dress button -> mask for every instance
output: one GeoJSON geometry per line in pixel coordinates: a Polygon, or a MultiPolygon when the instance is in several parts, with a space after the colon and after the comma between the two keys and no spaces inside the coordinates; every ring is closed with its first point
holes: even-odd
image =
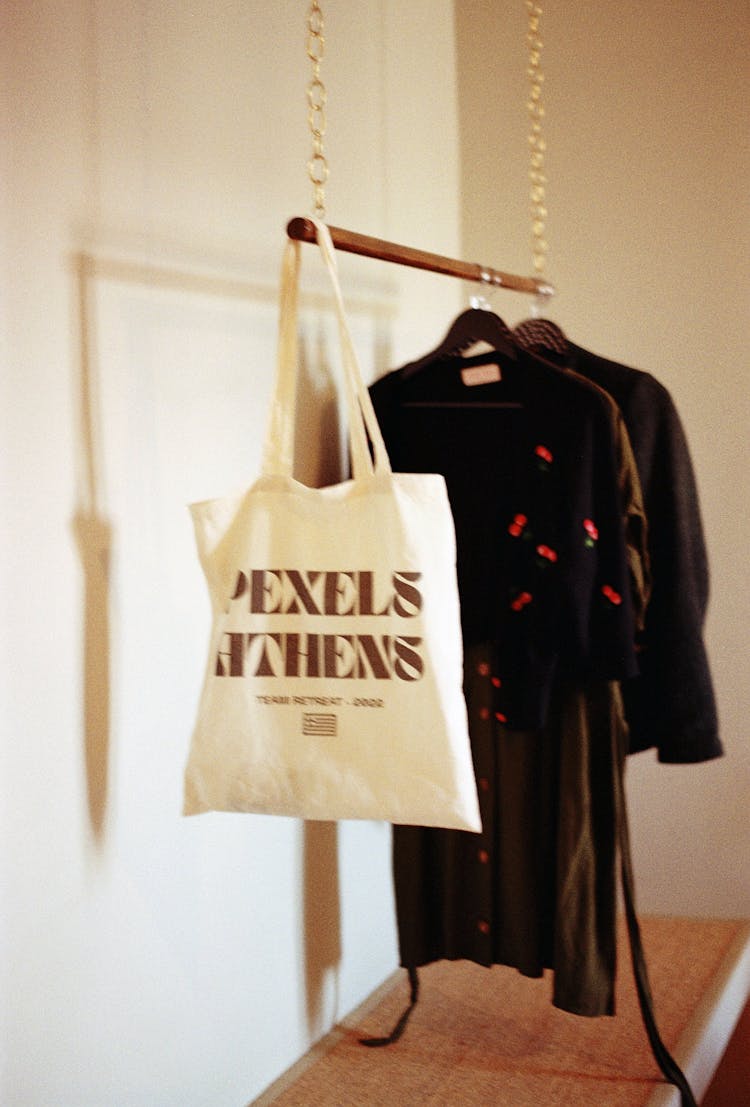
{"type": "Polygon", "coordinates": [[[485,720],[489,719],[490,715],[490,710],[486,707],[482,707],[479,711],[479,715],[480,719],[485,720]]]}
{"type": "Polygon", "coordinates": [[[484,777],[479,779],[478,783],[481,791],[488,792],[490,787],[488,778],[484,777]]]}
{"type": "Polygon", "coordinates": [[[478,929],[482,934],[487,935],[490,933],[490,924],[485,920],[479,920],[478,924],[478,929]]]}
{"type": "Polygon", "coordinates": [[[480,676],[488,676],[490,672],[490,668],[489,664],[485,662],[482,662],[477,665],[477,671],[480,676]]]}
{"type": "Polygon", "coordinates": [[[484,849],[480,849],[477,856],[480,863],[487,864],[489,860],[489,855],[488,851],[484,849]]]}

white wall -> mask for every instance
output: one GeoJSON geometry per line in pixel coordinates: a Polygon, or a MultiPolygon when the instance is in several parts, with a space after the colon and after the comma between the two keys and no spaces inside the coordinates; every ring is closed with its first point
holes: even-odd
{"type": "MultiPolygon", "coordinates": [[[[2,1103],[18,1107],[244,1105],[396,966],[388,829],[375,824],[305,825],[289,820],[227,816],[180,817],[181,776],[207,641],[207,613],[185,503],[233,489],[255,473],[274,356],[276,285],[286,219],[309,209],[305,3],[239,4],[224,0],[77,0],[2,4],[2,437],[2,941],[2,1103]]],[[[330,222],[452,254],[458,249],[459,211],[452,7],[448,1],[328,0],[323,75],[329,91],[330,222]]],[[[369,375],[429,345],[459,304],[453,283],[356,259],[341,260],[358,345],[369,375]]],[[[333,341],[327,302],[308,295],[303,315],[308,432],[299,472],[310,480],[335,478],[340,460],[316,432],[332,395],[325,373],[333,341]]],[[[312,248],[304,248],[305,287],[322,289],[312,248]]]]}
{"type": "MultiPolygon", "coordinates": [[[[207,612],[183,504],[251,477],[257,459],[274,344],[276,279],[286,219],[308,209],[304,4],[93,0],[10,2],[0,8],[2,145],[0,554],[2,569],[2,979],[3,1102],[18,1107],[244,1105],[396,965],[387,830],[380,825],[315,826],[262,818],[180,817],[180,778],[202,663],[207,612]]],[[[672,391],[687,427],[699,480],[714,578],[709,634],[727,758],[703,767],[670,768],[636,757],[629,771],[641,907],[650,911],[750,914],[746,653],[748,624],[745,334],[747,327],[747,166],[741,105],[748,26],[740,0],[711,7],[663,0],[656,4],[576,3],[545,11],[551,275],[561,289],[553,314],[581,344],[655,372],[672,391]]],[[[326,0],[330,222],[527,272],[524,5],[457,2],[462,124],[464,243],[461,251],[452,7],[448,0],[326,0]]],[[[452,282],[356,259],[341,259],[357,339],[368,374],[431,347],[462,293],[452,282]]],[[[332,342],[326,305],[308,296],[303,319],[311,430],[331,397],[323,370],[332,342]]],[[[309,479],[334,475],[338,459],[310,436],[301,466],[309,479]]],[[[510,322],[524,314],[526,302],[500,293],[497,305],[510,322]]],[[[305,282],[321,288],[308,250],[305,282]]]]}
{"type": "MultiPolygon", "coordinates": [[[[643,911],[690,915],[750,916],[750,686],[747,670],[750,606],[746,552],[750,543],[750,499],[746,460],[750,405],[747,350],[750,268],[746,87],[750,16],[743,0],[704,5],[685,0],[661,0],[623,4],[614,0],[583,0],[574,4],[542,5],[543,68],[545,72],[549,276],[560,291],[549,312],[575,342],[597,353],[652,372],[671,390],[687,432],[697,476],[712,572],[712,595],[707,630],[726,758],[698,766],[660,766],[649,753],[629,759],[628,783],[639,903],[643,911]]],[[[465,255],[513,272],[531,271],[528,195],[526,5],[456,0],[465,255]]],[[[499,292],[494,306],[512,325],[529,311],[522,297],[499,292]]]]}

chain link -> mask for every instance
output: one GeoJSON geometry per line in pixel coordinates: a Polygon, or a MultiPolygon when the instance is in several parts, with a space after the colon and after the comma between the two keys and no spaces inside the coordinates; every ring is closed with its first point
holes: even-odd
{"type": "Polygon", "coordinates": [[[329,176],[329,167],[324,152],[323,140],[326,129],[326,115],[325,111],[327,95],[325,86],[321,78],[321,64],[325,47],[323,14],[319,3],[313,1],[310,6],[307,23],[308,32],[307,45],[307,54],[312,64],[312,77],[307,87],[308,121],[312,138],[312,155],[308,165],[309,178],[313,186],[313,214],[320,219],[325,219],[325,185],[329,176]]]}
{"type": "MultiPolygon", "coordinates": [[[[543,96],[544,75],[541,64],[543,45],[540,29],[542,7],[533,0],[526,0],[528,23],[527,31],[529,95],[527,103],[530,125],[528,139],[530,156],[529,179],[530,183],[529,208],[531,219],[531,246],[535,273],[540,279],[544,275],[548,245],[545,237],[547,213],[545,160],[546,142],[543,133],[542,121],[545,115],[543,96]]],[[[312,139],[312,155],[308,163],[308,174],[313,187],[314,215],[320,219],[325,219],[325,185],[329,176],[329,166],[324,151],[323,141],[326,130],[326,108],[327,92],[321,76],[321,66],[325,45],[323,12],[317,0],[312,1],[308,14],[307,54],[312,64],[312,77],[307,87],[308,121],[312,139]]]]}
{"type": "Polygon", "coordinates": [[[544,75],[541,63],[543,44],[540,29],[542,7],[533,0],[527,0],[528,22],[526,41],[528,48],[528,58],[527,75],[529,79],[529,98],[527,103],[530,125],[528,140],[530,156],[529,178],[530,182],[529,207],[531,222],[531,245],[535,274],[540,278],[544,275],[548,245],[545,236],[547,211],[546,204],[546,185],[545,162],[546,142],[543,135],[542,121],[545,115],[543,96],[544,75]]]}

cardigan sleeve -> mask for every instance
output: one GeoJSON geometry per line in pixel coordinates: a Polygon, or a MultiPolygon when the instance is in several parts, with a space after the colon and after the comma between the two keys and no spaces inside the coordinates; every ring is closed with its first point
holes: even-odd
{"type": "Polygon", "coordinates": [[[703,635],[709,595],[709,570],[696,482],[685,432],[669,392],[649,374],[639,372],[622,411],[629,426],[641,482],[649,530],[649,548],[653,582],[639,659],[640,676],[623,687],[632,752],[656,746],[661,762],[686,763],[706,760],[722,755],[713,685],[703,635]]]}

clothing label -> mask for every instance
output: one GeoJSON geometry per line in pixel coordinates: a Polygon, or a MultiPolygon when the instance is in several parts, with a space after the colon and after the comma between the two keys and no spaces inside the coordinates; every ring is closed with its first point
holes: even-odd
{"type": "Polygon", "coordinates": [[[464,385],[471,387],[490,383],[499,382],[502,378],[500,367],[495,363],[468,367],[461,369],[461,375],[464,385]]]}

